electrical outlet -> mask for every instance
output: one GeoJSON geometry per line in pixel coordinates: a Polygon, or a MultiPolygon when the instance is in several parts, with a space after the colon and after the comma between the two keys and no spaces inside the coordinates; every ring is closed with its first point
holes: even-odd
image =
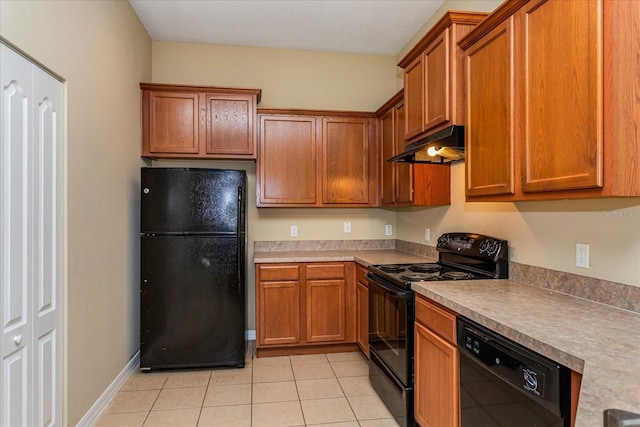
{"type": "Polygon", "coordinates": [[[430,230],[430,228],[425,228],[425,240],[427,241],[431,241],[430,230]]]}
{"type": "Polygon", "coordinates": [[[385,225],[385,235],[390,236],[393,234],[392,225],[385,225]]]}
{"type": "Polygon", "coordinates": [[[298,229],[296,225],[292,225],[290,228],[290,233],[291,237],[297,237],[298,235],[298,229]]]}
{"type": "Polygon", "coordinates": [[[351,222],[347,221],[345,221],[344,224],[344,231],[342,231],[346,234],[350,234],[351,232],[351,222]]]}
{"type": "Polygon", "coordinates": [[[576,266],[582,268],[589,268],[589,243],[576,243],[576,266]]]}

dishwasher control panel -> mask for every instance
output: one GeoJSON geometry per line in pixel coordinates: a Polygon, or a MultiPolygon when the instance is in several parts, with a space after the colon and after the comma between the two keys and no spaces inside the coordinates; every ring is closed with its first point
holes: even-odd
{"type": "Polygon", "coordinates": [[[545,382],[548,372],[548,368],[537,363],[511,349],[502,346],[489,338],[469,328],[465,328],[464,333],[464,346],[467,351],[479,361],[483,363],[485,367],[520,389],[534,394],[540,397],[545,397],[545,382]]]}

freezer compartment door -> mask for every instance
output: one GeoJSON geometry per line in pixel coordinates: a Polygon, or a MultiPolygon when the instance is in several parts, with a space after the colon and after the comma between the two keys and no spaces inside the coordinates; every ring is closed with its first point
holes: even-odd
{"type": "Polygon", "coordinates": [[[232,234],[243,233],[246,198],[246,172],[233,170],[175,168],[141,168],[141,232],[152,234],[180,234],[201,233],[232,234]]]}
{"type": "Polygon", "coordinates": [[[140,359],[142,369],[212,366],[243,366],[245,354],[245,285],[243,256],[236,237],[180,236],[141,236],[141,314],[140,359]]]}

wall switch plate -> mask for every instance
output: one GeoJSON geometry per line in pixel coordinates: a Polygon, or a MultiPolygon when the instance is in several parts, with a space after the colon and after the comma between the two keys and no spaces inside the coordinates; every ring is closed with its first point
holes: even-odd
{"type": "Polygon", "coordinates": [[[290,228],[290,233],[291,237],[297,237],[298,233],[298,230],[296,225],[292,225],[290,228]]]}
{"type": "Polygon", "coordinates": [[[425,228],[425,240],[427,241],[431,241],[430,230],[430,228],[425,228]]]}
{"type": "Polygon", "coordinates": [[[343,229],[344,227],[344,233],[346,234],[350,234],[351,232],[351,222],[347,221],[345,221],[344,224],[343,229]]]}
{"type": "Polygon", "coordinates": [[[585,243],[576,243],[576,267],[585,268],[589,268],[589,244],[585,243]]]}
{"type": "Polygon", "coordinates": [[[385,235],[390,236],[393,234],[392,225],[388,224],[390,225],[385,225],[385,235]]]}

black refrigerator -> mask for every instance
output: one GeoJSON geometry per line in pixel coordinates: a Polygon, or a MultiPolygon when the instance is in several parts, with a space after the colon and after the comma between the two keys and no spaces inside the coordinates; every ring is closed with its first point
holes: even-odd
{"type": "Polygon", "coordinates": [[[228,366],[243,367],[245,358],[246,295],[245,290],[246,230],[246,172],[237,170],[178,168],[141,168],[141,204],[140,363],[141,370],[145,372],[157,369],[228,366]]]}

